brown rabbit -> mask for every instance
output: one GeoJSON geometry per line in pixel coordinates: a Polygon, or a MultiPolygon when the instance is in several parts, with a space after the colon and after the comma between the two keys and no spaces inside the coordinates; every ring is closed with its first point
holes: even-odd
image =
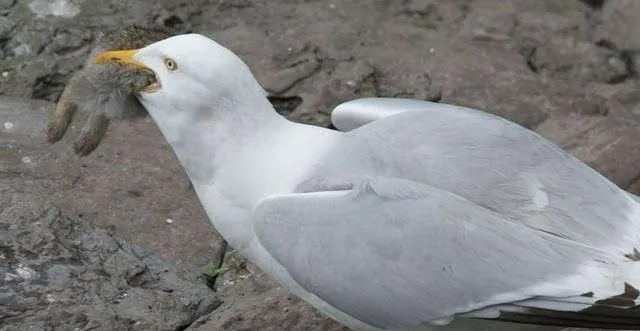
{"type": "Polygon", "coordinates": [[[65,87],[50,117],[46,132],[47,138],[50,143],[54,143],[58,141],[64,136],[76,110],[84,111],[90,114],[73,144],[74,153],[81,156],[89,155],[100,143],[104,137],[110,120],[120,118],[143,115],[147,113],[135,97],[135,93],[141,89],[157,81],[152,71],[117,63],[95,65],[92,60],[95,55],[105,50],[132,49],[142,48],[152,43],[166,38],[173,35],[164,29],[138,26],[127,26],[120,30],[102,36],[91,53],[87,62],[82,70],[74,73],[65,87]]]}

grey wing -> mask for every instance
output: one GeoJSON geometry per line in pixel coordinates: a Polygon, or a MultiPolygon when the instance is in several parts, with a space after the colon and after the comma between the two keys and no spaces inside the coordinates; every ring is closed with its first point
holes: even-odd
{"type": "MultiPolygon", "coordinates": [[[[335,107],[331,114],[332,122],[337,129],[344,132],[353,130],[374,121],[388,117],[396,114],[415,111],[428,112],[434,113],[434,116],[447,112],[464,110],[465,108],[449,104],[432,102],[414,99],[394,98],[359,98],[342,103],[335,107]]],[[[628,194],[637,201],[640,201],[640,197],[630,193],[628,194]]]]}
{"type": "Polygon", "coordinates": [[[452,106],[453,108],[432,107],[424,110],[399,113],[377,120],[345,133],[339,146],[324,156],[313,173],[326,178],[345,178],[362,175],[396,177],[430,185],[460,196],[509,219],[596,247],[610,246],[622,255],[632,253],[638,244],[640,224],[638,205],[622,190],[594,170],[534,132],[502,118],[473,109],[452,106]]]}
{"type": "Polygon", "coordinates": [[[301,286],[337,309],[370,325],[382,328],[398,328],[445,320],[454,315],[485,308],[493,305],[516,302],[537,296],[572,297],[591,292],[608,295],[620,293],[620,288],[607,290],[601,288],[610,271],[607,257],[599,251],[504,218],[467,200],[431,186],[400,179],[378,177],[349,183],[335,183],[339,188],[352,187],[336,191],[323,191],[264,198],[253,211],[254,229],[261,244],[289,273],[301,286]],[[589,268],[589,275],[578,272],[589,268]]]}

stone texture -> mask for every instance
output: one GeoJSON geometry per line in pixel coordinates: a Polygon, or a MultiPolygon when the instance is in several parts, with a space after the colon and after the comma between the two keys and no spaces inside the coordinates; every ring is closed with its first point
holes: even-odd
{"type": "Polygon", "coordinates": [[[573,80],[578,84],[583,84],[592,81],[608,83],[616,83],[625,80],[631,73],[630,69],[624,59],[622,53],[607,47],[569,38],[553,38],[547,43],[536,48],[531,55],[529,64],[534,71],[553,76],[573,80]]]}
{"type": "Polygon", "coordinates": [[[281,331],[290,330],[349,331],[349,329],[325,317],[312,307],[302,302],[270,280],[265,274],[231,249],[227,252],[222,269],[227,271],[220,276],[217,289],[218,293],[225,298],[224,304],[213,313],[190,326],[187,330],[196,331],[240,330],[244,331],[255,330],[281,331]]]}
{"type": "MultiPolygon", "coordinates": [[[[0,183],[0,331],[32,330],[183,330],[202,316],[216,309],[221,303],[211,291],[202,284],[188,282],[179,277],[177,269],[139,246],[112,236],[107,230],[94,227],[82,220],[73,220],[61,214],[59,209],[41,197],[23,192],[5,183],[0,183]]],[[[0,173],[6,175],[4,166],[0,173]]]]}
{"type": "Polygon", "coordinates": [[[605,1],[602,12],[601,24],[597,27],[595,38],[601,40],[606,40],[612,43],[617,47],[621,49],[629,49],[640,50],[640,36],[634,27],[640,19],[640,2],[631,0],[616,0],[612,1],[605,1]]]}
{"type": "Polygon", "coordinates": [[[536,128],[539,133],[553,141],[559,146],[593,167],[614,182],[623,187],[629,187],[637,180],[640,173],[640,146],[637,142],[640,137],[639,123],[636,119],[616,118],[593,115],[582,115],[573,114],[565,116],[559,116],[550,118],[536,128]]]}

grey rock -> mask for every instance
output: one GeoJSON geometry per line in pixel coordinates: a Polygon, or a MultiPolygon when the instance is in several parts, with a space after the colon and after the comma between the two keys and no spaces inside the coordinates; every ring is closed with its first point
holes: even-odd
{"type": "Polygon", "coordinates": [[[587,38],[590,32],[590,27],[587,17],[592,16],[594,11],[587,5],[579,1],[565,1],[561,3],[553,0],[523,0],[515,2],[508,2],[497,0],[486,0],[482,1],[472,1],[469,6],[468,14],[462,25],[464,34],[470,34],[475,35],[475,39],[509,44],[511,50],[523,50],[543,44],[551,37],[561,35],[581,40],[587,38]]]}
{"type": "Polygon", "coordinates": [[[589,84],[589,93],[596,94],[606,99],[604,107],[608,116],[612,117],[633,118],[640,118],[640,92],[640,81],[634,79],[630,79],[620,84],[589,84]]]}
{"type": "Polygon", "coordinates": [[[623,188],[627,188],[637,194],[636,183],[640,175],[640,169],[638,165],[640,161],[640,147],[637,143],[640,138],[640,129],[638,119],[578,114],[557,115],[550,118],[539,126],[536,131],[554,142],[623,188]]]}
{"type": "Polygon", "coordinates": [[[544,79],[527,68],[525,58],[515,53],[508,53],[489,48],[473,48],[466,45],[467,51],[459,54],[454,50],[452,56],[456,56],[456,60],[438,71],[434,79],[442,85],[442,101],[470,106],[490,112],[509,119],[529,128],[534,128],[545,120],[552,114],[577,113],[592,114],[605,113],[604,106],[605,101],[601,96],[588,94],[578,87],[553,79],[544,79]]]}
{"type": "Polygon", "coordinates": [[[636,50],[632,51],[628,51],[622,54],[628,59],[628,63],[629,69],[631,72],[631,74],[637,78],[640,74],[640,50],[636,50]]]}
{"type": "Polygon", "coordinates": [[[516,14],[510,12],[504,13],[482,7],[470,13],[463,23],[461,31],[462,34],[469,36],[476,40],[503,42],[508,42],[513,35],[517,25],[516,14]]]}
{"type": "Polygon", "coordinates": [[[303,109],[309,110],[298,113],[299,119],[306,123],[321,125],[329,122],[330,111],[340,103],[359,97],[371,97],[379,95],[376,82],[375,73],[375,69],[371,66],[361,61],[345,61],[337,64],[328,78],[326,82],[319,86],[315,93],[308,95],[302,95],[305,101],[302,105],[303,109]]]}
{"type": "Polygon", "coordinates": [[[224,304],[212,314],[189,327],[188,331],[248,330],[284,331],[295,330],[316,331],[348,331],[349,329],[332,320],[325,317],[315,309],[295,297],[272,281],[260,270],[235,251],[231,249],[226,253],[222,270],[227,270],[218,279],[218,291],[220,295],[226,298],[224,304]]]}
{"type": "Polygon", "coordinates": [[[15,23],[6,17],[0,16],[0,39],[8,39],[11,31],[14,26],[15,23]]]}
{"type": "Polygon", "coordinates": [[[273,331],[304,330],[333,331],[349,331],[349,329],[321,315],[314,309],[280,288],[274,287],[265,293],[235,301],[233,305],[225,305],[218,311],[200,325],[195,325],[186,330],[191,331],[248,330],[273,331]]]}
{"type": "Polygon", "coordinates": [[[546,43],[536,48],[529,60],[530,66],[537,72],[556,77],[575,81],[578,85],[590,82],[619,83],[630,77],[632,73],[622,57],[621,53],[613,49],[600,46],[584,41],[580,41],[570,38],[552,38],[546,43]]]}
{"type": "Polygon", "coordinates": [[[300,55],[296,56],[281,64],[279,70],[275,72],[264,80],[263,87],[272,94],[281,94],[285,92],[298,82],[312,75],[320,66],[320,64],[313,54],[314,53],[305,51],[300,55]]]}
{"type": "Polygon", "coordinates": [[[467,0],[456,0],[444,2],[435,0],[409,0],[402,6],[394,6],[393,11],[400,17],[405,18],[417,26],[435,29],[446,29],[449,27],[456,26],[468,13],[468,8],[471,1],[467,0]]]}
{"type": "Polygon", "coordinates": [[[595,36],[596,40],[605,40],[612,43],[621,49],[627,49],[640,50],[640,36],[634,28],[640,20],[640,2],[632,0],[616,0],[614,1],[605,1],[602,10],[601,24],[597,27],[595,36]]]}
{"type": "MultiPolygon", "coordinates": [[[[133,243],[114,237],[106,230],[91,226],[84,221],[74,220],[64,216],[60,211],[45,199],[18,191],[6,184],[0,183],[0,320],[0,331],[21,330],[181,330],[190,325],[201,316],[215,310],[222,302],[202,284],[192,283],[181,279],[174,267],[133,243]]],[[[5,177],[12,169],[4,166],[0,170],[0,176],[5,177]]]]}

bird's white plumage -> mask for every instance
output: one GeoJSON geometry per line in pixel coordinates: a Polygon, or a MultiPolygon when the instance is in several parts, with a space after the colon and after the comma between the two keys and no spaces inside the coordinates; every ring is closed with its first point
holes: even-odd
{"type": "Polygon", "coordinates": [[[500,329],[506,324],[480,322],[469,318],[533,317],[559,320],[556,311],[576,313],[577,318],[601,327],[634,322],[632,314],[614,323],[582,314],[582,310],[598,301],[628,293],[626,284],[640,287],[639,264],[624,254],[632,254],[638,243],[638,203],[595,171],[535,134],[506,120],[465,108],[410,100],[378,99],[353,100],[338,107],[332,118],[342,133],[290,122],[276,114],[248,67],[232,52],[201,35],[181,35],[164,40],[140,50],[134,58],[154,70],[163,86],[159,92],[140,94],[139,99],[156,122],[190,176],[203,207],[219,232],[235,247],[285,287],[339,321],[355,329],[471,328],[500,329]],[[166,58],[174,59],[179,70],[170,71],[163,65],[166,58]]]}

